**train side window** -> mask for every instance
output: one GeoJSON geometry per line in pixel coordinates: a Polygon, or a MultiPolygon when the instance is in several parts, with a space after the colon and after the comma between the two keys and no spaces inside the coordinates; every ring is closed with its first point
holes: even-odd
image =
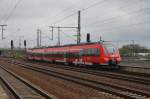
{"type": "Polygon", "coordinates": [[[85,53],[87,53],[84,55],[92,56],[93,54],[93,49],[86,49],[85,53]]]}
{"type": "Polygon", "coordinates": [[[82,50],[81,49],[80,54],[81,56],[85,56],[88,55],[88,50],[86,49],[82,50]]]}
{"type": "Polygon", "coordinates": [[[67,58],[67,55],[65,51],[63,54],[64,59],[65,58],[67,58]]]}
{"type": "Polygon", "coordinates": [[[85,49],[85,53],[84,51],[85,55],[89,55],[89,49],[85,49]]]}
{"type": "Polygon", "coordinates": [[[99,56],[100,54],[100,49],[96,48],[97,49],[88,49],[82,50],[79,52],[79,56],[88,56],[86,55],[91,56],[99,56]]]}
{"type": "Polygon", "coordinates": [[[81,50],[79,52],[79,57],[82,55],[81,50]]]}
{"type": "Polygon", "coordinates": [[[97,48],[97,54],[99,57],[101,53],[99,48],[97,48]]]}
{"type": "Polygon", "coordinates": [[[93,53],[97,56],[101,55],[100,54],[100,49],[98,47],[96,50],[95,48],[95,53],[93,53]]]}
{"type": "Polygon", "coordinates": [[[90,50],[90,54],[89,55],[93,56],[94,54],[94,49],[88,49],[90,50]]]}
{"type": "Polygon", "coordinates": [[[63,57],[64,56],[64,52],[60,52],[60,57],[63,57]]]}
{"type": "Polygon", "coordinates": [[[65,54],[66,58],[69,58],[69,52],[66,52],[65,54]]]}
{"type": "Polygon", "coordinates": [[[100,51],[97,47],[96,49],[92,49],[92,55],[97,56],[99,56],[100,52],[100,51]]]}
{"type": "Polygon", "coordinates": [[[80,50],[79,55],[79,57],[83,56],[83,50],[80,50]]]}
{"type": "Polygon", "coordinates": [[[96,48],[97,49],[89,49],[81,50],[80,52],[80,56],[99,56],[100,54],[100,49],[96,48]]]}
{"type": "Polygon", "coordinates": [[[79,53],[77,52],[74,53],[74,58],[79,58],[79,53]]]}
{"type": "Polygon", "coordinates": [[[87,49],[87,55],[91,55],[91,49],[87,49]]]}

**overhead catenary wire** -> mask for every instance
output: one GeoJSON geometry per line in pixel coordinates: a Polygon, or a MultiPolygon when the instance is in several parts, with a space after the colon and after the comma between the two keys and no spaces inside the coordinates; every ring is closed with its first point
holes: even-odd
{"type": "MultiPolygon", "coordinates": [[[[62,16],[60,15],[70,10],[75,10],[73,8],[75,7],[72,6],[70,7],[68,7],[64,9],[60,12],[59,12],[52,16],[62,16]]],[[[45,26],[47,25],[45,24],[44,24],[39,27],[41,28],[45,26]]],[[[53,24],[57,23],[55,22],[57,21],[54,22],[53,23],[53,24]]],[[[58,21],[60,20],[56,20],[58,21]]],[[[61,20],[62,20],[62,19],[61,18],[61,20]]],[[[47,21],[47,20],[46,19],[46,21],[47,21]]]]}
{"type": "MultiPolygon", "coordinates": [[[[121,15],[115,16],[108,18],[107,18],[103,20],[98,20],[89,24],[88,24],[83,27],[91,26],[92,24],[92,26],[98,23],[102,24],[106,24],[104,22],[110,21],[118,18],[121,17],[133,15],[137,13],[138,15],[138,11],[140,14],[141,12],[150,10],[150,8],[148,7],[144,8],[143,8],[136,10],[132,11],[134,10],[132,10],[127,13],[127,15],[121,15]]],[[[118,8],[119,10],[123,8],[125,7],[120,7],[118,8]]]]}
{"type": "MultiPolygon", "coordinates": [[[[102,1],[97,2],[87,7],[82,9],[79,11],[78,12],[82,11],[86,11],[86,10],[95,6],[99,4],[104,2],[105,1],[106,3],[106,0],[102,0],[102,1]]],[[[71,17],[72,16],[73,16],[78,13],[74,12],[73,13],[67,16],[66,16],[60,20],[59,20],[52,24],[56,24],[61,22],[71,17]]],[[[80,42],[80,38],[78,42],[77,40],[77,43],[80,42]]]]}
{"type": "Polygon", "coordinates": [[[18,0],[8,15],[4,21],[5,24],[10,18],[13,14],[18,5],[20,4],[22,0],[18,0]]]}
{"type": "Polygon", "coordinates": [[[69,35],[68,35],[63,31],[60,32],[65,35],[65,36],[70,38],[75,41],[78,41],[76,39],[69,35]]]}
{"type": "Polygon", "coordinates": [[[8,5],[5,12],[2,17],[0,21],[1,24],[2,22],[5,18],[7,15],[7,10],[9,10],[13,2],[13,0],[11,0],[10,4],[8,5]]]}
{"type": "MultiPolygon", "coordinates": [[[[103,1],[99,1],[95,3],[90,5],[87,7],[80,9],[78,10],[82,11],[85,11],[96,6],[100,4],[104,4],[102,3],[109,1],[107,0],[101,0],[103,1]]],[[[67,19],[77,14],[77,10],[76,12],[72,12],[74,13],[67,15],[69,16],[66,16],[63,18],[54,22],[53,24],[57,24],[62,22],[67,19]]],[[[122,9],[124,7],[120,7],[117,9],[122,9]]],[[[138,0],[140,1],[142,0],[140,0],[138,0]]],[[[129,3],[128,1],[127,3],[129,3]]],[[[142,1],[142,2],[143,2],[144,1],[142,1]]]]}
{"type": "MultiPolygon", "coordinates": [[[[105,2],[107,1],[105,0],[101,1],[100,1],[93,4],[80,10],[81,11],[85,11],[93,7],[95,7],[95,6],[105,2]]],[[[61,22],[74,15],[75,13],[72,14],[65,17],[61,20],[55,22],[55,24],[61,22]]],[[[119,9],[124,7],[122,6],[120,7],[119,8],[119,9]]],[[[103,21],[108,21],[106,20],[105,20],[103,21]]],[[[131,13],[133,13],[132,11],[131,13]]],[[[128,2],[127,1],[127,3],[128,3],[128,2]]],[[[140,10],[141,10],[141,9],[140,8],[140,10]]],[[[136,11],[135,10],[135,12],[136,12],[136,11]]],[[[117,17],[118,17],[118,16],[117,15],[117,17]]],[[[119,17],[120,17],[120,16],[119,15],[119,17]]],[[[113,18],[114,18],[114,17],[113,16],[113,18]]],[[[115,16],[115,18],[116,18],[116,17],[115,16]]],[[[112,19],[112,18],[111,17],[111,19],[112,19]]]]}
{"type": "MultiPolygon", "coordinates": [[[[73,40],[74,41],[78,41],[76,39],[71,36],[66,34],[65,32],[61,30],[61,32],[64,36],[69,38],[73,40]]],[[[52,40],[51,39],[49,36],[45,35],[44,37],[43,35],[43,38],[47,38],[48,40],[52,40]]]]}
{"type": "Polygon", "coordinates": [[[67,16],[66,16],[60,20],[57,21],[52,24],[55,24],[59,23],[71,17],[72,16],[76,15],[77,13],[78,12],[73,12],[73,13],[67,16]]]}
{"type": "Polygon", "coordinates": [[[103,1],[99,1],[93,4],[89,5],[89,6],[82,9],[81,10],[81,11],[85,11],[96,6],[105,2],[109,0],[101,0],[103,1]]]}
{"type": "MultiPolygon", "coordinates": [[[[63,18],[52,23],[52,24],[56,25],[55,24],[62,22],[67,19],[77,14],[77,11],[74,11],[74,12],[64,17],[63,18]]],[[[99,1],[87,7],[80,9],[77,10],[83,11],[88,9],[94,6],[95,6],[101,2],[99,1]]],[[[55,15],[56,16],[60,15],[60,14],[70,10],[74,10],[72,8],[74,7],[69,7],[60,12],[55,15]]],[[[47,25],[45,25],[45,24],[39,27],[41,27],[41,28],[47,25]]],[[[92,0],[92,2],[94,1],[96,0],[92,0]]],[[[105,1],[107,0],[102,0],[105,1]]],[[[91,3],[91,2],[90,1],[90,3],[91,3]]]]}
{"type": "Polygon", "coordinates": [[[120,17],[130,16],[134,15],[137,17],[140,16],[139,14],[143,15],[143,12],[147,11],[147,14],[149,14],[150,8],[143,8],[141,9],[137,9],[139,10],[129,12],[127,15],[120,15],[116,16],[103,20],[94,22],[87,25],[83,26],[83,28],[86,28],[97,25],[97,26],[104,26],[104,24],[108,24],[113,23],[108,21],[111,21],[120,17]],[[134,14],[138,14],[136,15],[134,14]],[[98,23],[99,24],[97,24],[97,23],[98,23]]]}
{"type": "Polygon", "coordinates": [[[144,24],[149,24],[150,22],[150,20],[147,20],[147,21],[136,23],[125,25],[111,28],[101,29],[93,31],[90,32],[98,32],[103,31],[104,32],[105,31],[106,32],[118,29],[121,30],[122,28],[123,27],[126,31],[128,27],[129,28],[133,28],[133,26],[138,26],[144,24]],[[126,27],[126,28],[125,29],[125,27],[126,27]]]}
{"type": "MultiPolygon", "coordinates": [[[[73,15],[69,17],[69,14],[68,17],[65,19],[63,21],[73,16],[73,15]]],[[[86,9],[91,9],[87,7],[85,8],[83,9],[85,9],[88,8],[86,9]]],[[[105,21],[104,23],[107,24],[109,23],[105,21]]],[[[103,24],[103,22],[100,22],[100,24],[103,24]]],[[[75,12],[74,16],[76,14],[75,12]]],[[[108,19],[107,21],[109,21],[108,19]]],[[[61,20],[60,22],[62,22],[61,20]]],[[[109,26],[108,28],[110,28],[109,26]]],[[[123,28],[122,26],[121,28],[123,28]]],[[[91,5],[91,7],[92,7],[92,6],[91,5]]],[[[94,6],[93,5],[93,7],[94,7],[94,6]]],[[[85,10],[85,11],[86,11],[87,10],[85,10]]],[[[58,22],[59,24],[59,21],[58,22]]],[[[133,25],[133,24],[132,23],[132,25],[133,25]]],[[[134,26],[135,26],[135,25],[134,24],[134,26]]]]}
{"type": "MultiPolygon", "coordinates": [[[[14,11],[17,7],[18,5],[22,0],[18,0],[14,6],[11,11],[8,15],[8,17],[7,15],[5,20],[4,18],[4,23],[6,23],[12,15],[14,11]]],[[[2,34],[2,41],[4,39],[3,35],[3,31],[2,34]]],[[[2,21],[1,19],[0,23],[2,21]]]]}
{"type": "MultiPolygon", "coordinates": [[[[78,10],[82,11],[85,11],[93,7],[98,5],[107,1],[108,0],[101,0],[103,1],[99,1],[93,4],[92,4],[85,8],[81,9],[78,10]]],[[[77,11],[74,12],[64,17],[60,20],[54,22],[53,24],[56,24],[61,22],[77,14],[77,11]]]]}

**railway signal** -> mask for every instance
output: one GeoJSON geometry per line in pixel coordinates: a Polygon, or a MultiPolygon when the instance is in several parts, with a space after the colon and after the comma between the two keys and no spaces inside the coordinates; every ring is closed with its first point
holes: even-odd
{"type": "Polygon", "coordinates": [[[13,40],[11,40],[11,55],[9,56],[14,57],[14,50],[13,52],[14,47],[13,40]]]}
{"type": "Polygon", "coordinates": [[[24,40],[24,45],[26,48],[26,40],[24,40]]]}
{"type": "Polygon", "coordinates": [[[13,40],[11,40],[11,49],[12,51],[14,47],[13,40]]]}
{"type": "Polygon", "coordinates": [[[87,33],[87,41],[89,44],[90,40],[90,35],[91,34],[87,33]]]}
{"type": "Polygon", "coordinates": [[[26,51],[26,40],[24,40],[24,45],[26,51]]]}

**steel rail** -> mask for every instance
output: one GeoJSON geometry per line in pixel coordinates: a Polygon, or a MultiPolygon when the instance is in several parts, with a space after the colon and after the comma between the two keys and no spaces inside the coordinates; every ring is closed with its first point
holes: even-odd
{"type": "Polygon", "coordinates": [[[34,67],[34,66],[21,63],[16,63],[14,62],[15,65],[21,66],[28,69],[36,71],[40,73],[41,73],[52,76],[66,80],[79,84],[92,88],[98,90],[107,92],[112,94],[117,95],[121,97],[127,98],[134,99],[138,97],[140,96],[138,95],[146,96],[146,97],[150,96],[150,93],[139,91],[134,90],[132,89],[119,87],[114,85],[107,84],[100,82],[98,82],[87,79],[80,77],[73,76],[62,73],[49,70],[37,67],[34,67]]]}
{"type": "MultiPolygon", "coordinates": [[[[116,72],[117,73],[105,71],[99,71],[85,68],[81,68],[68,66],[64,65],[66,66],[60,66],[55,64],[51,64],[52,67],[57,68],[61,68],[62,69],[74,71],[83,73],[90,74],[98,76],[109,77],[109,78],[118,79],[122,80],[129,81],[142,84],[149,85],[150,85],[150,79],[145,78],[141,77],[138,77],[138,75],[134,76],[136,75],[124,74],[120,73],[116,72]]],[[[40,65],[42,64],[32,63],[35,64],[40,65]]],[[[30,65],[29,63],[28,65],[30,65]]]]}
{"type": "MultiPolygon", "coordinates": [[[[1,68],[13,76],[17,79],[24,83],[25,85],[31,88],[42,96],[46,99],[57,99],[57,97],[50,94],[40,88],[32,83],[26,80],[20,76],[14,73],[9,70],[7,70],[4,66],[0,65],[1,68]]],[[[18,94],[16,95],[17,99],[23,99],[19,97],[18,96],[20,95],[18,94]]],[[[13,88],[12,86],[11,88],[13,88]]],[[[16,92],[16,91],[15,90],[15,92],[16,92]]]]}

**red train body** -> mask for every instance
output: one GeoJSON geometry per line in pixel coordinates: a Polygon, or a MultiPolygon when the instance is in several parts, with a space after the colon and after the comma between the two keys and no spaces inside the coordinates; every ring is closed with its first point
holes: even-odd
{"type": "Polygon", "coordinates": [[[31,49],[27,51],[27,55],[28,59],[33,60],[39,60],[55,62],[63,62],[67,63],[82,64],[88,64],[93,65],[91,64],[98,65],[105,65],[110,66],[117,67],[117,64],[120,63],[121,59],[118,49],[111,44],[105,43],[85,43],[87,44],[72,45],[58,46],[45,48],[31,49]]]}

